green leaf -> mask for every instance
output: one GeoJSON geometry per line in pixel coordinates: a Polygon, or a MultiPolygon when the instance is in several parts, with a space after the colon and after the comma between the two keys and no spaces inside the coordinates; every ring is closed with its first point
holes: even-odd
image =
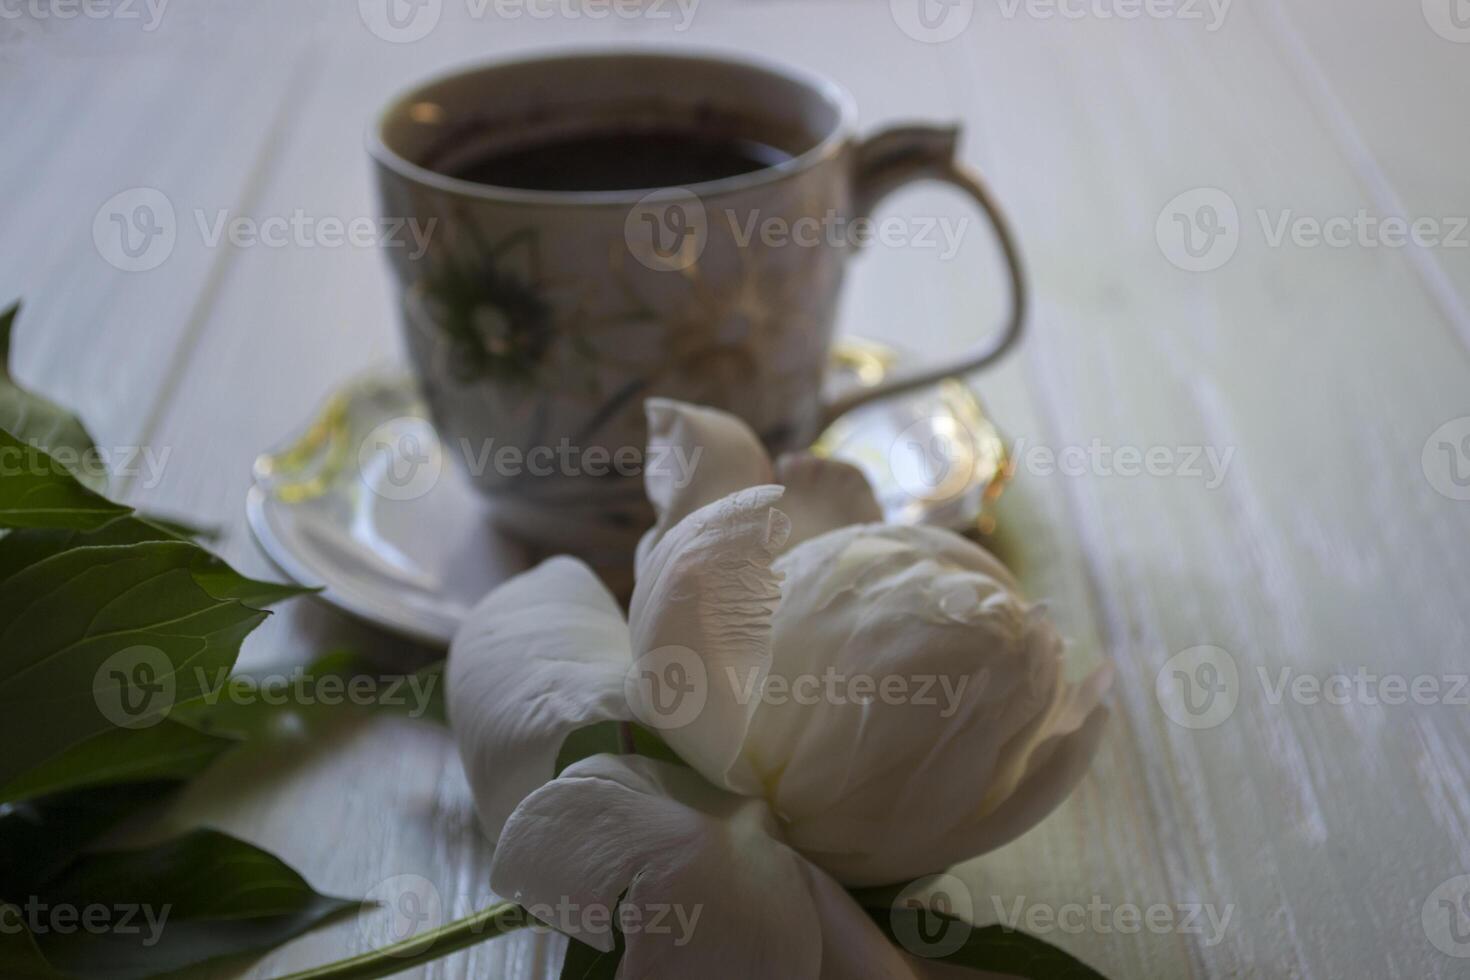
{"type": "Polygon", "coordinates": [[[37,933],[35,942],[48,961],[61,971],[99,980],[131,980],[170,973],[221,958],[263,951],[287,941],[358,905],[356,901],[320,895],[298,873],[264,850],[220,832],[201,830],[150,848],[82,856],[58,878],[43,887],[40,896],[50,908],[70,907],[80,910],[100,906],[108,911],[108,929],[37,933]],[[129,923],[136,931],[120,927],[128,909],[136,910],[129,923]]]}
{"type": "Polygon", "coordinates": [[[180,784],[176,782],[164,781],[92,787],[11,804],[0,804],[0,899],[22,900],[36,892],[39,885],[61,871],[82,850],[118,824],[151,805],[163,800],[180,784]]]}
{"type": "Polygon", "coordinates": [[[93,530],[129,513],[129,508],[113,503],[82,484],[48,453],[0,428],[0,527],[23,528],[63,528],[93,530]]]}
{"type": "Polygon", "coordinates": [[[638,723],[627,723],[632,730],[634,754],[688,768],[686,764],[663,740],[657,733],[638,723]]]}
{"type": "Polygon", "coordinates": [[[193,528],[131,515],[131,509],[105,500],[105,462],[83,425],[66,410],[16,384],[7,364],[18,306],[0,313],[0,747],[0,976],[45,979],[64,977],[133,978],[159,975],[276,946],[356,904],[316,893],[294,871],[266,852],[223,834],[205,830],[144,850],[106,854],[81,853],[119,823],[157,802],[236,743],[232,739],[166,718],[171,708],[198,698],[234,665],[242,640],[266,615],[255,608],[308,590],[247,579],[193,542],[193,528]],[[93,928],[93,909],[101,913],[103,928],[93,928]],[[132,924],[140,907],[150,912],[141,923],[132,924]]]}
{"type": "MultiPolygon", "coordinates": [[[[0,540],[0,584],[22,569],[57,554],[77,547],[101,547],[157,541],[194,542],[175,528],[155,520],[134,515],[118,519],[95,531],[32,528],[14,531],[0,540]]],[[[254,607],[268,606],[288,598],[317,591],[299,586],[256,581],[241,575],[222,560],[199,546],[192,570],[197,583],[216,598],[237,600],[254,607]]]]}
{"type": "Polygon", "coordinates": [[[92,531],[58,528],[31,528],[16,530],[0,539],[0,583],[26,568],[53,556],[78,547],[98,547],[124,545],[155,541],[181,540],[164,529],[138,517],[122,517],[101,528],[92,531]]]}
{"type": "Polygon", "coordinates": [[[555,761],[555,775],[559,776],[566,768],[582,760],[598,754],[622,754],[624,750],[620,732],[620,723],[616,721],[604,721],[585,726],[570,733],[564,740],[555,761]]]}
{"type": "Polygon", "coordinates": [[[25,928],[22,910],[17,906],[0,903],[0,975],[10,980],[56,980],[64,975],[55,971],[40,952],[30,931],[25,928]]]}
{"type": "Polygon", "coordinates": [[[290,584],[266,582],[248,578],[237,572],[220,558],[206,554],[197,561],[193,570],[197,582],[207,591],[218,598],[236,600],[248,606],[259,608],[271,606],[288,599],[304,595],[315,594],[319,589],[290,584]]]}
{"type": "Polygon", "coordinates": [[[214,526],[200,526],[173,518],[168,518],[156,515],[139,513],[140,518],[155,526],[168,531],[179,538],[205,543],[216,543],[221,536],[221,528],[214,526]]]}
{"type": "Polygon", "coordinates": [[[1028,980],[1107,980],[1102,975],[1071,955],[1031,935],[999,925],[975,927],[935,909],[924,907],[899,906],[877,900],[880,894],[897,894],[888,890],[854,893],[855,897],[889,939],[902,946],[899,936],[953,936],[956,929],[964,930],[964,942],[946,955],[930,957],[936,961],[981,971],[990,971],[1028,980]]]}
{"type": "Polygon", "coordinates": [[[682,766],[686,765],[656,733],[635,722],[602,721],[575,730],[564,739],[555,763],[555,772],[557,776],[569,766],[597,754],[634,754],[682,766]]]}
{"type": "MultiPolygon", "coordinates": [[[[143,779],[193,777],[234,742],[184,726],[165,723],[141,729],[115,728],[80,743],[0,788],[0,802],[31,797],[78,786],[143,779]]],[[[178,539],[172,530],[141,518],[127,516],[95,532],[33,529],[16,530],[0,541],[0,586],[8,587],[8,581],[26,569],[78,547],[107,548],[161,541],[181,544],[194,549],[189,568],[197,586],[216,599],[245,601],[248,606],[296,593],[296,588],[252,581],[202,549],[178,539]]],[[[6,664],[0,661],[0,687],[4,684],[6,664]]],[[[228,672],[228,666],[218,668],[222,675],[228,672]]],[[[91,696],[91,680],[85,691],[91,696]]]]}
{"type": "Polygon", "coordinates": [[[623,949],[623,938],[619,932],[616,947],[612,952],[603,952],[572,938],[568,937],[567,953],[558,980],[615,980],[623,949]]]}
{"type": "Polygon", "coordinates": [[[14,436],[19,443],[50,451],[50,457],[89,489],[100,494],[106,492],[108,479],[105,466],[89,433],[76,417],[51,401],[20,386],[11,375],[9,361],[12,332],[21,305],[17,302],[0,314],[0,428],[14,436]]]}
{"type": "Polygon", "coordinates": [[[223,753],[239,744],[234,738],[206,733],[188,725],[165,719],[158,724],[142,729],[114,728],[77,744],[24,773],[0,790],[0,803],[14,802],[85,787],[154,780],[187,780],[201,772],[223,753]]]}
{"type": "Polygon", "coordinates": [[[243,639],[267,615],[236,600],[217,598],[199,584],[194,574],[201,548],[187,542],[163,541],[114,546],[79,548],[54,554],[9,576],[0,592],[0,744],[8,748],[0,757],[0,785],[5,785],[35,765],[88,738],[117,727],[141,728],[176,704],[200,696],[211,678],[233,666],[243,639]]]}

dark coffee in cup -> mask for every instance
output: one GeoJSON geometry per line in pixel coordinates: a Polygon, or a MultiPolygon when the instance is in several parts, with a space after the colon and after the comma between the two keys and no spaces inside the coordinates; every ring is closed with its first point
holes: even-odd
{"type": "Polygon", "coordinates": [[[455,161],[447,175],[495,187],[545,191],[614,191],[686,186],[754,172],[792,159],[792,154],[760,139],[731,135],[712,129],[668,124],[654,128],[610,128],[576,131],[500,147],[467,160],[455,161]]]}

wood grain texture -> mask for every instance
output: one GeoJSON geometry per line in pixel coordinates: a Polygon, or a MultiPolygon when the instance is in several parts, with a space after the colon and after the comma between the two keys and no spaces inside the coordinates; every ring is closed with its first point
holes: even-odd
{"type": "MultiPolygon", "coordinates": [[[[479,18],[450,0],[432,33],[413,44],[388,44],[366,31],[354,5],[171,3],[153,34],[103,24],[33,25],[0,58],[1,171],[12,191],[0,205],[0,293],[30,297],[17,344],[19,376],[78,408],[105,445],[144,443],[170,452],[161,480],[126,483],[130,500],[224,528],[223,553],[247,572],[269,573],[244,527],[242,505],[252,456],[293,429],[335,384],[400,355],[383,262],[372,250],[209,247],[195,230],[193,212],[350,217],[374,213],[360,133],[374,109],[406,82],[464,60],[556,46],[626,42],[750,50],[827,72],[854,91],[868,128],[907,117],[963,120],[966,155],[991,181],[1019,227],[1039,300],[1023,352],[976,385],[1021,452],[1017,481],[1002,503],[997,547],[1064,626],[1080,666],[1110,657],[1119,667],[1113,723],[1092,774],[1061,809],[1019,842],[961,868],[983,922],[1012,907],[1207,905],[1230,918],[1222,933],[1085,926],[1045,934],[1112,977],[1451,977],[1464,967],[1428,942],[1420,910],[1440,881],[1470,871],[1470,754],[1464,705],[1310,704],[1272,696],[1281,673],[1446,677],[1467,670],[1470,505],[1437,493],[1420,460],[1431,432],[1470,413],[1466,251],[1271,244],[1266,230],[1283,215],[1465,215],[1463,95],[1470,82],[1470,47],[1434,35],[1415,4],[1234,2],[1219,27],[1177,18],[1036,17],[1028,6],[978,0],[971,25],[951,42],[926,45],[903,34],[884,2],[703,2],[685,32],[653,19],[479,18]],[[167,262],[151,272],[122,273],[100,260],[91,229],[100,202],[137,185],[160,189],[180,213],[180,238],[167,262]],[[1218,727],[1193,730],[1170,721],[1155,694],[1156,677],[1172,654],[1204,643],[1224,648],[1239,669],[1238,705],[1218,727]],[[1175,195],[1198,187],[1223,190],[1239,211],[1239,248],[1218,270],[1189,273],[1170,263],[1155,224],[1175,195]],[[1222,478],[1045,472],[1033,451],[1093,447],[1231,453],[1222,478]]],[[[280,853],[321,889],[352,896],[413,885],[459,915],[488,901],[487,860],[457,758],[443,731],[382,718],[230,760],[192,789],[173,821],[216,824],[280,853]]],[[[917,249],[876,249],[856,262],[846,301],[846,329],[937,354],[987,329],[1003,308],[994,253],[976,224],[950,261],[917,249]]],[[[384,656],[421,657],[314,603],[281,610],[246,646],[247,664],[292,664],[344,643],[384,656]]],[[[559,939],[526,935],[493,942],[404,975],[428,978],[555,977],[559,939]]],[[[383,944],[393,919],[388,911],[340,923],[265,956],[247,974],[267,978],[383,944]]],[[[957,195],[921,187],[892,199],[885,214],[963,215],[957,195]]]]}

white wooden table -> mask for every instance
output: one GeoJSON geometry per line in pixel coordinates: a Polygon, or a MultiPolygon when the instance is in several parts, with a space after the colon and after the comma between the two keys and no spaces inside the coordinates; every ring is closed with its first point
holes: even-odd
{"type": "MultiPolygon", "coordinates": [[[[1153,3],[1131,20],[1129,0],[1006,0],[960,0],[949,14],[970,24],[940,44],[909,37],[887,2],[701,1],[692,15],[593,18],[591,0],[550,18],[508,17],[464,0],[431,0],[440,20],[420,41],[389,43],[368,30],[357,4],[274,0],[171,0],[157,21],[142,2],[103,19],[63,18],[65,0],[45,0],[0,19],[0,299],[24,296],[17,374],[82,413],[103,446],[147,445],[170,454],[161,478],[124,481],[131,502],[226,528],[222,552],[247,572],[269,574],[242,520],[251,458],[302,421],[335,383],[400,356],[382,257],[367,249],[209,245],[199,215],[356,217],[374,213],[361,137],[368,116],[398,87],[449,64],[541,47],[628,42],[752,50],[828,72],[855,92],[867,126],[907,117],[963,119],[966,156],[987,174],[1020,230],[1039,300],[1023,351],[976,385],[1025,453],[999,514],[1004,554],[1064,625],[1081,663],[1110,656],[1119,666],[1114,723],[1092,773],[1066,805],[1018,843],[963,868],[989,921],[992,893],[1045,910],[1073,902],[1114,910],[1044,934],[1113,977],[1446,977],[1470,974],[1470,961],[1446,954],[1442,882],[1470,871],[1470,714],[1453,677],[1470,669],[1470,503],[1462,483],[1470,468],[1470,237],[1456,217],[1470,215],[1470,37],[1465,0],[1238,0],[1226,9],[1153,3]],[[93,220],[112,195],[144,186],[165,194],[178,218],[173,253],[151,272],[120,272],[93,245],[93,220]],[[1200,644],[1222,648],[1237,669],[1233,711],[1199,728],[1172,722],[1155,689],[1166,660],[1200,644]],[[1230,911],[1221,937],[1186,929],[1122,931],[1112,912],[1129,903],[1230,911]],[[1345,247],[1314,243],[1298,220],[1355,216],[1426,218],[1420,244],[1395,245],[1390,229],[1351,230],[1345,247]],[[1168,449],[1168,474],[1127,476],[1101,461],[1051,472],[1033,448],[1078,452],[1168,449]],[[1440,681],[1437,703],[1392,705],[1389,676],[1440,681]],[[1188,466],[1189,446],[1232,455],[1220,481],[1188,466]],[[1283,672],[1328,683],[1328,695],[1276,694],[1283,672]],[[1238,239],[1201,237],[1207,202],[1238,239]],[[1186,251],[1175,212],[1194,224],[1196,258],[1186,251]]],[[[322,890],[353,896],[423,878],[455,915],[487,903],[486,860],[457,758],[443,731],[382,718],[328,740],[243,753],[189,791],[176,822],[210,822],[280,853],[322,890]]],[[[847,330],[938,352],[999,315],[1001,284],[978,228],[953,262],[913,248],[864,257],[848,288],[847,330]]],[[[246,645],[245,664],[300,662],[340,645],[395,655],[401,647],[319,604],[299,601],[280,612],[246,645]]],[[[436,978],[555,976],[560,941],[523,934],[471,949],[410,974],[436,978]]],[[[389,939],[389,915],[335,924],[262,958],[249,975],[266,978],[361,951],[389,939]]],[[[919,189],[890,208],[960,214],[959,197],[919,189]]]]}

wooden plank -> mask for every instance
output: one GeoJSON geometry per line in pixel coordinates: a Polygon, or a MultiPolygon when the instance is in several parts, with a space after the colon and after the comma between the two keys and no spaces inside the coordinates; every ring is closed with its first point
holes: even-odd
{"type": "MultiPolygon", "coordinates": [[[[1434,300],[1404,256],[1374,249],[1271,249],[1250,225],[1259,209],[1338,214],[1361,199],[1355,170],[1314,119],[1316,109],[1255,9],[1237,6],[1223,29],[1211,35],[1180,22],[1012,21],[976,35],[963,90],[974,94],[999,190],[1017,212],[1042,296],[1030,352],[1035,388],[1048,404],[1048,437],[1066,445],[1200,446],[1235,452],[1226,480],[1214,491],[1193,479],[1089,475],[1065,481],[1110,652],[1120,667],[1118,702],[1125,719],[1113,734],[1132,743],[1095,774],[1109,796],[1097,819],[1130,809],[1110,783],[1114,759],[1142,779],[1128,790],[1153,833],[1168,891],[1145,900],[1234,904],[1233,923],[1219,946],[1184,936],[1196,974],[1446,976],[1452,964],[1427,941],[1419,909],[1437,883],[1470,863],[1437,779],[1461,783],[1464,760],[1453,749],[1465,724],[1456,708],[1272,703],[1260,669],[1274,682],[1282,668],[1318,676],[1358,670],[1436,676],[1456,673],[1465,627],[1466,556],[1436,542],[1462,537],[1470,512],[1433,492],[1419,465],[1422,446],[1435,427],[1464,413],[1465,359],[1434,300]],[[1241,245],[1229,263],[1209,274],[1172,268],[1155,237],[1155,220],[1176,193],[1201,186],[1226,189],[1242,214],[1241,245]],[[1202,643],[1227,648],[1240,669],[1239,705],[1225,723],[1197,732],[1168,721],[1154,695],[1155,676],[1172,654],[1202,643]]],[[[1106,967],[1117,937],[1088,937],[1106,967]]]]}
{"type": "MultiPolygon", "coordinates": [[[[152,182],[182,211],[351,216],[373,212],[360,135],[365,117],[403,83],[462,60],[564,44],[679,41],[780,56],[831,74],[855,91],[869,126],[904,117],[962,117],[968,154],[988,175],[1022,231],[1040,301],[1024,354],[977,384],[1008,433],[1032,447],[1199,447],[1234,453],[1218,487],[1197,476],[1044,475],[1028,456],[1002,507],[1000,551],[1050,603],[1083,664],[1110,655],[1120,667],[1114,723],[1092,774],[1066,806],[1017,843],[962,868],[984,921],[1003,906],[1210,904],[1232,916],[1220,942],[1186,931],[1053,930],[1045,936],[1113,976],[1449,976],[1454,965],[1427,941],[1419,910],[1440,880],[1469,869],[1464,712],[1452,707],[1270,703],[1278,671],[1452,675],[1470,630],[1465,504],[1437,494],[1420,465],[1424,443],[1440,424],[1465,415],[1466,364],[1455,312],[1418,259],[1402,250],[1270,247],[1258,213],[1351,214],[1364,203],[1367,172],[1423,214],[1451,184],[1444,168],[1422,166],[1459,138],[1396,119],[1392,103],[1414,97],[1412,120],[1442,118],[1432,92],[1465,80],[1445,41],[1419,66],[1417,46],[1396,46],[1394,73],[1349,80],[1335,54],[1409,36],[1374,12],[1292,11],[1293,24],[1363,137],[1356,148],[1331,121],[1291,39],[1269,12],[1237,3],[1219,32],[1183,21],[1044,20],[983,3],[961,37],[933,46],[904,36],[884,4],[791,3],[699,6],[688,32],[646,20],[475,20],[453,2],[423,40],[397,45],[372,36],[351,4],[319,15],[272,8],[259,24],[237,9],[239,43],[186,58],[175,44],[201,24],[170,20],[175,39],[143,56],[138,45],[42,91],[52,60],[0,64],[0,116],[14,133],[56,127],[0,160],[4,175],[67,174],[38,186],[88,189],[8,198],[0,233],[33,228],[0,287],[40,289],[19,344],[21,374],[81,408],[106,442],[143,440],[172,452],[161,484],[131,487],[135,500],[225,526],[224,553],[248,572],[269,573],[242,526],[241,505],[252,456],[300,423],[328,389],[365,367],[396,357],[397,343],[381,256],[356,250],[177,247],[166,264],[147,274],[87,269],[96,206],[115,190],[152,182]],[[1240,248],[1221,269],[1192,274],[1169,264],[1155,222],[1175,194],[1201,186],[1224,189],[1241,215],[1240,248]],[[1201,643],[1225,647],[1240,670],[1239,705],[1220,726],[1192,731],[1168,720],[1153,690],[1170,655],[1201,643]],[[100,77],[132,82],[93,96],[100,77]]],[[[289,743],[227,762],[190,793],[176,824],[203,819],[280,852],[322,890],[361,895],[406,873],[428,880],[454,914],[486,901],[486,854],[453,749],[443,733],[417,723],[378,721],[313,744],[289,743]]],[[[874,251],[855,266],[844,319],[854,331],[937,353],[972,335],[1001,311],[992,252],[976,226],[949,262],[917,249],[874,251]]],[[[383,655],[414,654],[312,603],[295,603],[251,638],[245,662],[291,664],[343,643],[383,655]]],[[[423,977],[555,976],[557,940],[523,936],[480,946],[410,974],[423,977]]],[[[250,974],[270,977],[381,945],[393,920],[388,913],[320,931],[264,958],[250,974]]],[[[894,199],[888,213],[954,216],[962,206],[951,193],[920,188],[894,199]]]]}
{"type": "Polygon", "coordinates": [[[152,34],[103,23],[100,34],[86,32],[91,24],[69,21],[39,32],[42,40],[0,63],[0,112],[10,134],[0,176],[13,191],[0,200],[0,222],[10,243],[0,275],[0,301],[25,300],[15,344],[18,377],[39,380],[48,394],[72,407],[87,421],[100,445],[111,450],[139,445],[177,367],[175,359],[198,327],[197,311],[225,257],[198,235],[192,211],[229,206],[247,196],[284,102],[301,49],[301,36],[277,31],[268,18],[242,22],[234,44],[213,52],[200,48],[216,31],[189,31],[190,22],[178,13],[152,34]],[[173,220],[159,207],[155,227],[172,229],[173,237],[147,237],[132,223],[137,205],[158,206],[160,195],[174,211],[173,220]],[[126,262],[113,213],[125,222],[142,270],[127,271],[108,260],[126,262]]]}
{"type": "Polygon", "coordinates": [[[1470,234],[1463,223],[1470,217],[1470,194],[1460,165],[1470,151],[1470,132],[1459,109],[1470,96],[1470,24],[1464,23],[1464,5],[1458,0],[1422,0],[1417,4],[1336,4],[1315,1],[1262,9],[1286,61],[1292,64],[1321,121],[1352,163],[1362,190],[1361,206],[1374,216],[1404,216],[1411,220],[1428,220],[1426,243],[1401,246],[1452,329],[1470,346],[1470,234]]]}

